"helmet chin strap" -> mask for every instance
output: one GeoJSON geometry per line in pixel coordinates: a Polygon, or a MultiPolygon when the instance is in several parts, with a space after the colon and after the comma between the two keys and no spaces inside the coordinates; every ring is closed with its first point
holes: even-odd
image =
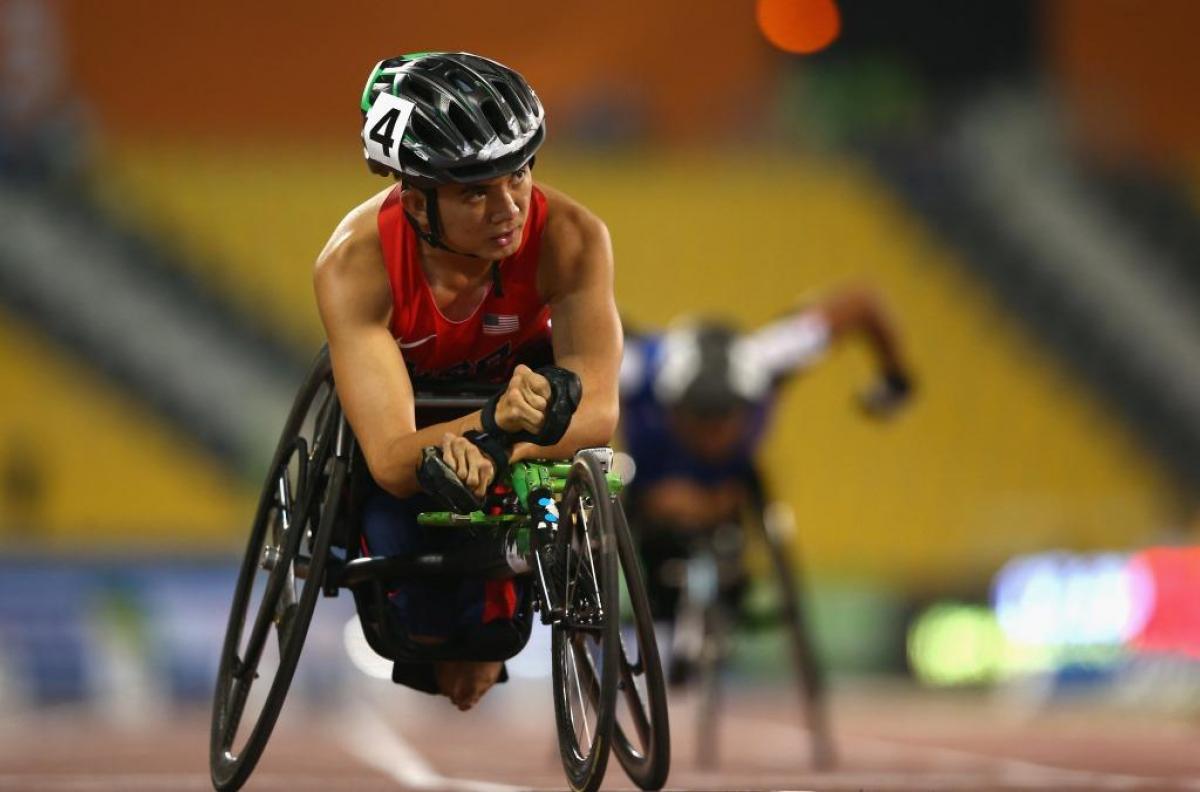
{"type": "MultiPolygon", "coordinates": [[[[455,250],[446,245],[441,238],[443,230],[438,203],[436,188],[424,188],[422,192],[426,200],[426,213],[429,226],[428,232],[424,231],[415,217],[405,209],[404,213],[411,227],[418,236],[429,245],[462,256],[480,259],[484,258],[475,254],[455,250]]],[[[500,270],[498,261],[492,260],[490,269],[493,295],[497,297],[502,297],[503,293],[500,270]]]]}
{"type": "MultiPolygon", "coordinates": [[[[443,228],[440,215],[436,187],[421,187],[422,193],[426,200],[426,214],[429,227],[429,232],[424,231],[414,216],[405,209],[404,214],[417,236],[431,246],[462,256],[483,259],[478,255],[455,250],[446,245],[442,240],[443,228]]],[[[503,292],[499,262],[492,259],[491,264],[492,294],[497,297],[503,297],[503,292]]],[[[532,170],[536,162],[536,154],[525,161],[521,167],[526,167],[532,170]]]]}

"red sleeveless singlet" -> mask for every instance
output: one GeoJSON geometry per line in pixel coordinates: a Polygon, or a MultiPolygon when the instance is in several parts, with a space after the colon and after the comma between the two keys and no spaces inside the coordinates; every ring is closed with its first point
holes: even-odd
{"type": "Polygon", "coordinates": [[[462,379],[477,382],[497,382],[507,379],[518,362],[534,366],[550,363],[550,311],[537,292],[536,278],[542,236],[546,221],[546,200],[543,192],[533,188],[520,246],[514,254],[500,261],[501,296],[492,288],[469,318],[452,322],[439,311],[419,261],[419,239],[405,217],[398,186],[389,193],[378,214],[378,228],[393,296],[392,331],[413,379],[462,379]]]}

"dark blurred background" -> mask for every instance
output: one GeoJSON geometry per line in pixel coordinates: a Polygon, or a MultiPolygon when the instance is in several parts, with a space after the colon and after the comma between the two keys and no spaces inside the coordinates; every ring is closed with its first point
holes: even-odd
{"type": "MultiPolygon", "coordinates": [[[[914,674],[928,684],[1001,685],[1033,675],[1057,684],[1080,679],[1108,691],[1162,663],[1185,670],[1200,647],[1196,485],[1200,474],[1200,120],[1192,99],[1200,94],[1199,5],[1188,0],[998,2],[795,0],[793,27],[774,22],[763,2],[455,3],[155,3],[130,0],[0,0],[0,534],[0,706],[65,701],[206,699],[233,575],[261,475],[293,392],[322,338],[309,281],[313,260],[343,213],[386,185],[362,165],[358,95],[378,59],[414,50],[462,48],[522,70],[548,107],[549,138],[535,175],[585,203],[607,221],[615,243],[619,307],[630,326],[656,328],[687,312],[721,313],[750,328],[846,280],[873,284],[894,307],[922,389],[913,410],[888,427],[863,422],[851,402],[871,371],[862,350],[847,350],[787,391],[764,461],[776,493],[792,508],[820,644],[835,673],[914,674]]],[[[768,636],[740,646],[746,675],[775,674],[782,645],[768,636]]]]}

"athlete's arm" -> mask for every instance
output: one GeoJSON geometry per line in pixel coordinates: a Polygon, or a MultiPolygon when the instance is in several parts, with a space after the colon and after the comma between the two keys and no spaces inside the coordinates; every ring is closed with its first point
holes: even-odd
{"type": "Polygon", "coordinates": [[[379,207],[386,195],[386,190],[352,211],[340,224],[318,258],[314,274],[314,286],[320,315],[326,330],[338,397],[375,479],[386,491],[403,498],[421,491],[415,474],[422,447],[433,445],[442,447],[445,459],[468,485],[480,493],[491,476],[491,462],[460,437],[467,430],[481,428],[478,412],[448,422],[416,429],[413,389],[400,351],[389,329],[393,298],[376,225],[379,207]]]}
{"type": "Polygon", "coordinates": [[[834,293],[822,301],[818,309],[824,316],[829,326],[832,338],[836,342],[847,336],[854,334],[863,336],[870,344],[880,369],[885,373],[902,374],[907,368],[902,355],[898,331],[883,300],[877,293],[866,287],[849,287],[834,293]]]}
{"type": "Polygon", "coordinates": [[[903,356],[898,332],[882,299],[868,287],[855,286],[839,289],[801,310],[756,331],[749,340],[756,362],[775,377],[782,377],[802,370],[816,363],[830,346],[852,337],[861,336],[869,343],[880,370],[886,376],[907,376],[907,366],[903,356]]]}
{"type": "Polygon", "coordinates": [[[563,194],[543,186],[548,202],[548,216],[539,263],[538,289],[551,308],[552,341],[556,365],[572,370],[581,378],[582,400],[564,437],[554,447],[544,448],[521,443],[514,451],[513,459],[536,457],[567,457],[580,448],[610,444],[616,426],[618,413],[618,375],[621,359],[622,335],[613,292],[613,256],[607,227],[590,212],[563,194]]]}

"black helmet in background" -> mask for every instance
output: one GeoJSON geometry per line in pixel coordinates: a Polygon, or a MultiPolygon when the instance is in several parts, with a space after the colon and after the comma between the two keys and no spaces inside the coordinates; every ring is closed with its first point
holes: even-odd
{"type": "Polygon", "coordinates": [[[520,74],[494,61],[468,53],[414,53],[380,61],[372,71],[362,94],[364,156],[372,172],[382,175],[399,175],[407,184],[428,189],[439,184],[478,182],[509,174],[530,163],[545,138],[545,115],[540,100],[520,74]]]}
{"type": "Polygon", "coordinates": [[[653,386],[656,398],[663,404],[700,417],[722,417],[740,408],[754,406],[767,396],[771,384],[769,376],[757,363],[746,338],[726,323],[711,319],[693,320],[669,330],[662,340],[661,358],[653,386]]]}

